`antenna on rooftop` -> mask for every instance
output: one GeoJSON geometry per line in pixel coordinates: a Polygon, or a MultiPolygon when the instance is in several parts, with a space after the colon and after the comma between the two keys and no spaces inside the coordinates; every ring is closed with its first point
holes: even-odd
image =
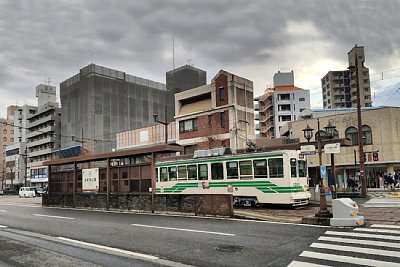
{"type": "Polygon", "coordinates": [[[175,64],[174,49],[174,33],[172,36],[172,50],[173,64],[173,71],[175,68],[175,64]]]}
{"type": "Polygon", "coordinates": [[[188,65],[191,66],[192,66],[191,61],[194,59],[187,59],[188,65]]]}

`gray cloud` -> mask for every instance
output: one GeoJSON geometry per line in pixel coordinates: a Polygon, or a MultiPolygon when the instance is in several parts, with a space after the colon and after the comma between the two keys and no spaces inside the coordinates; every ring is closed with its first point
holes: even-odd
{"type": "MultiPolygon", "coordinates": [[[[309,88],[319,87],[319,79],[325,70],[310,66],[325,59],[347,65],[347,53],[356,43],[365,46],[367,58],[366,65],[377,72],[400,66],[398,45],[400,37],[397,26],[400,20],[396,13],[400,8],[400,1],[323,1],[311,0],[298,2],[294,0],[252,1],[233,0],[213,1],[167,1],[163,0],[145,1],[104,0],[70,1],[31,0],[26,1],[0,0],[0,93],[11,99],[1,102],[0,116],[4,116],[7,103],[14,104],[15,98],[33,97],[35,85],[44,82],[44,77],[50,77],[56,85],[76,73],[83,67],[92,62],[164,83],[165,72],[172,68],[172,34],[175,38],[175,60],[177,66],[187,63],[186,59],[192,59],[196,66],[208,71],[209,79],[221,68],[253,80],[257,93],[261,93],[280,65],[295,70],[297,80],[309,88]]],[[[383,92],[387,88],[377,84],[376,88],[383,92]]],[[[392,79],[394,83],[400,80],[392,79]]]]}

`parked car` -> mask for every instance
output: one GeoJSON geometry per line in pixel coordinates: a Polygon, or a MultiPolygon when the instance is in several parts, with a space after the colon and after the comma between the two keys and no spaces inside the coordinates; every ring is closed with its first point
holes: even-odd
{"type": "Polygon", "coordinates": [[[36,195],[35,191],[33,187],[21,187],[19,191],[19,197],[35,197],[36,195]]]}
{"type": "Polygon", "coordinates": [[[37,196],[41,196],[46,193],[46,189],[42,187],[37,187],[36,189],[35,187],[35,192],[37,196]]]}
{"type": "Polygon", "coordinates": [[[1,188],[0,190],[0,196],[3,196],[4,194],[4,192],[1,188]]]}

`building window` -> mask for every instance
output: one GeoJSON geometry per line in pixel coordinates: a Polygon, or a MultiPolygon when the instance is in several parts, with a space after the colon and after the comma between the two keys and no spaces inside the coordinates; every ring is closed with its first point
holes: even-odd
{"type": "Polygon", "coordinates": [[[179,124],[179,132],[181,133],[185,132],[196,131],[197,129],[197,119],[189,119],[191,120],[180,121],[179,124]]]}
{"type": "Polygon", "coordinates": [[[14,138],[10,138],[10,142],[14,142],[14,138]]]}
{"type": "Polygon", "coordinates": [[[14,134],[14,130],[11,130],[11,134],[14,134]]]}
{"type": "Polygon", "coordinates": [[[3,134],[7,134],[7,129],[4,129],[3,132],[3,134]]]}
{"type": "Polygon", "coordinates": [[[36,113],[35,110],[29,109],[29,114],[35,114],[36,113]]]}
{"type": "Polygon", "coordinates": [[[305,101],[305,98],[299,98],[299,101],[305,101]]]}
{"type": "Polygon", "coordinates": [[[372,135],[371,128],[367,125],[363,125],[362,128],[363,139],[363,143],[364,145],[368,145],[372,144],[372,135]]]}
{"type": "Polygon", "coordinates": [[[224,87],[219,87],[219,99],[220,101],[224,101],[225,99],[225,91],[224,87]]]}
{"type": "Polygon", "coordinates": [[[353,127],[348,127],[350,128],[347,128],[345,132],[346,138],[350,139],[352,143],[353,147],[354,146],[358,145],[358,133],[357,128],[353,127]]]}
{"type": "Polygon", "coordinates": [[[7,138],[5,137],[3,137],[3,141],[6,142],[7,142],[7,138]]]}
{"type": "Polygon", "coordinates": [[[279,94],[278,99],[282,101],[286,100],[290,100],[290,94],[279,94]]]}
{"type": "Polygon", "coordinates": [[[220,115],[220,124],[221,128],[225,128],[225,112],[221,112],[220,115]]]}

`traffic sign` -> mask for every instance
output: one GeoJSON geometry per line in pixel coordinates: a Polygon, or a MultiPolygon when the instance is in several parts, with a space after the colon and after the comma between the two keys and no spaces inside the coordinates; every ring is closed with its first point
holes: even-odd
{"type": "MultiPolygon", "coordinates": [[[[301,152],[313,152],[315,153],[316,148],[315,145],[305,145],[300,147],[301,152]]],[[[305,154],[307,153],[303,153],[305,154]]]]}
{"type": "Polygon", "coordinates": [[[323,165],[321,166],[320,167],[320,175],[321,179],[326,179],[327,177],[327,167],[323,165]]]}

